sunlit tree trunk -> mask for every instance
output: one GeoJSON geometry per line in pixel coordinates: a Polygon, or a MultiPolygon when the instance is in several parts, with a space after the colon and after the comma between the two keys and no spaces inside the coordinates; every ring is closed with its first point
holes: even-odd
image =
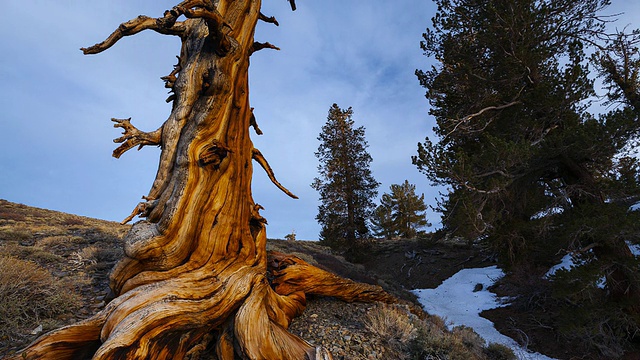
{"type": "Polygon", "coordinates": [[[270,44],[253,42],[256,21],[278,22],[261,14],[260,0],[186,0],[158,18],[140,17],[124,23],[103,42],[82,50],[86,54],[101,53],[124,37],[148,29],[182,38],[182,46],[175,69],[163,78],[171,91],[172,113],[160,128],[151,132],[140,131],[127,119],[114,119],[115,126],[125,130],[113,155],[118,157],[133,147],[158,144],[162,149],[156,178],[149,193],[125,222],[138,215],[147,219],[135,223],[125,238],[125,255],[111,273],[111,288],[115,296],[102,311],[87,320],[45,334],[14,358],[19,359],[198,359],[203,352],[215,353],[218,359],[316,359],[331,358],[330,354],[287,332],[290,321],[304,310],[306,294],[330,295],[349,301],[395,301],[378,287],[345,280],[314,267],[297,258],[279,254],[267,254],[265,223],[251,194],[252,160],[261,165],[275,185],[290,196],[295,197],[278,182],[264,157],[251,143],[250,128],[259,131],[249,103],[248,74],[250,56],[257,50],[276,47],[270,44]]]}

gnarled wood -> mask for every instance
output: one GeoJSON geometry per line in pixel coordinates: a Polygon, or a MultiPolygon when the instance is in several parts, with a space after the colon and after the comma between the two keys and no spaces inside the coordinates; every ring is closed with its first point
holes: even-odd
{"type": "Polygon", "coordinates": [[[291,197],[296,197],[280,184],[262,154],[254,148],[250,138],[250,126],[259,133],[248,97],[249,56],[261,45],[254,41],[255,25],[259,18],[278,24],[274,19],[260,15],[260,0],[185,0],[156,19],[142,16],[124,23],[104,41],[82,51],[88,54],[101,53],[124,37],[149,29],[159,33],[180,36],[182,43],[178,63],[170,74],[162,78],[171,90],[172,111],[168,119],[155,131],[148,133],[138,130],[127,120],[114,120],[125,132],[116,142],[123,144],[113,152],[116,158],[135,146],[159,145],[162,149],[156,178],[149,193],[126,221],[138,215],[147,219],[135,223],[124,239],[125,256],[112,271],[109,282],[115,298],[101,311],[87,320],[45,334],[13,359],[196,359],[206,351],[214,353],[218,359],[331,359],[331,354],[287,332],[291,319],[304,311],[307,294],[331,295],[350,301],[391,301],[395,300],[377,287],[355,283],[314,267],[297,258],[274,253],[266,255],[266,220],[258,213],[262,207],[254,202],[251,194],[252,160],[256,160],[264,169],[273,183],[291,197]]]}
{"type": "Polygon", "coordinates": [[[369,302],[377,301],[389,303],[394,303],[398,300],[387,293],[379,286],[360,283],[340,277],[334,274],[316,267],[295,256],[273,251],[268,253],[268,266],[269,272],[273,278],[272,283],[274,289],[278,294],[285,295],[300,293],[315,295],[332,296],[347,302],[352,302],[356,301],[369,302]]]}

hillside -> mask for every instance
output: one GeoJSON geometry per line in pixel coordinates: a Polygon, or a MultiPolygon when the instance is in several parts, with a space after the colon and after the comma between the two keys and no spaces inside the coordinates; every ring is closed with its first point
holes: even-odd
{"type": "MultiPolygon", "coordinates": [[[[108,274],[111,268],[122,255],[121,239],[130,226],[32,207],[0,200],[0,356],[13,352],[32,341],[41,333],[84,319],[104,307],[104,298],[108,291],[108,274]]],[[[293,322],[290,330],[313,343],[326,345],[337,359],[357,359],[422,358],[431,355],[435,358],[454,358],[503,359],[506,350],[498,346],[484,347],[483,342],[471,329],[459,328],[449,333],[442,319],[422,313],[411,303],[413,297],[404,287],[435,285],[455,269],[433,267],[431,272],[416,271],[424,255],[439,255],[447,261],[428,263],[442,265],[452,263],[451,255],[435,248],[417,254],[413,243],[375,245],[372,259],[377,261],[355,266],[315,242],[270,240],[268,244],[269,249],[291,253],[342,276],[369,283],[378,283],[397,296],[408,301],[407,305],[387,306],[372,304],[347,304],[331,298],[310,298],[304,314],[293,322]]],[[[461,254],[463,261],[467,262],[467,254],[461,254]]]]}
{"type": "MultiPolygon", "coordinates": [[[[371,241],[366,258],[361,264],[353,264],[316,242],[268,240],[268,249],[293,254],[317,266],[358,281],[379,285],[408,303],[398,306],[354,303],[347,304],[332,298],[309,298],[305,314],[293,320],[290,331],[315,344],[327,346],[337,359],[508,359],[508,350],[499,346],[484,347],[484,341],[470,329],[462,327],[448,331],[443,319],[420,312],[414,297],[407,289],[436,287],[463,268],[483,267],[494,264],[490,254],[456,241],[438,240],[371,241]]],[[[108,273],[123,253],[121,239],[131,226],[32,207],[0,200],[0,358],[26,345],[44,332],[85,319],[104,307],[104,298],[108,291],[108,273]]],[[[560,359],[580,358],[595,359],[600,355],[590,353],[559,337],[555,330],[541,323],[531,324],[542,315],[524,312],[514,305],[485,312],[483,316],[490,318],[500,331],[513,337],[529,348],[560,359]]],[[[507,278],[495,286],[500,295],[514,298],[519,295],[515,282],[523,280],[507,278]]],[[[552,309],[542,306],[543,314],[550,314],[552,309]]]]}

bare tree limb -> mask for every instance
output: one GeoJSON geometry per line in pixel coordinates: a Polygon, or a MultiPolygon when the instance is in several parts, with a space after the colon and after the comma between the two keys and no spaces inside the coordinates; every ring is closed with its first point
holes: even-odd
{"type": "Polygon", "coordinates": [[[178,63],[174,66],[174,68],[170,74],[166,76],[161,77],[161,80],[165,81],[165,88],[173,88],[174,85],[177,79],[176,75],[182,70],[180,55],[175,57],[178,59],[178,63]]]}
{"type": "Polygon", "coordinates": [[[145,30],[153,30],[161,34],[182,36],[186,29],[184,22],[177,22],[177,19],[182,15],[188,18],[202,18],[206,20],[210,28],[219,33],[221,28],[224,26],[231,28],[231,26],[225,22],[221,15],[215,8],[210,8],[203,0],[185,0],[171,10],[165,11],[163,18],[152,18],[147,16],[141,15],[136,18],[121,24],[107,39],[102,42],[87,48],[81,48],[84,54],[97,54],[109,48],[125,36],[133,35],[145,30]]]}
{"type": "Polygon", "coordinates": [[[444,138],[446,139],[448,137],[457,130],[459,126],[465,123],[478,116],[479,116],[488,111],[496,111],[504,109],[516,105],[521,104],[521,101],[516,100],[506,104],[495,106],[490,106],[486,107],[475,113],[466,116],[461,119],[456,119],[457,123],[454,128],[454,129],[449,132],[444,138]]]}
{"type": "Polygon", "coordinates": [[[281,50],[278,47],[268,42],[263,43],[259,42],[254,42],[252,47],[251,49],[251,53],[264,49],[268,49],[281,50]]]}
{"type": "Polygon", "coordinates": [[[232,27],[227,23],[226,23],[221,15],[215,8],[209,9],[204,8],[199,6],[204,6],[204,3],[200,1],[190,1],[188,5],[197,7],[192,9],[188,7],[178,5],[175,9],[182,13],[185,17],[190,18],[201,18],[206,20],[210,27],[214,28],[219,29],[223,27],[227,27],[232,30],[232,27]]]}
{"type": "Polygon", "coordinates": [[[145,196],[143,196],[144,202],[140,202],[134,209],[130,215],[121,222],[122,225],[126,224],[134,218],[139,215],[145,217],[148,215],[148,214],[155,206],[157,202],[156,200],[145,196]]]}
{"type": "Polygon", "coordinates": [[[181,22],[176,22],[177,16],[170,12],[165,12],[164,18],[152,18],[147,16],[141,15],[134,19],[121,24],[108,38],[101,42],[90,47],[80,49],[85,55],[90,54],[97,54],[111,47],[118,41],[124,37],[136,34],[142,31],[150,29],[162,34],[169,35],[182,35],[185,30],[185,25],[181,22]]]}
{"type": "Polygon", "coordinates": [[[256,134],[260,135],[264,135],[263,134],[262,130],[258,126],[256,118],[253,112],[253,109],[255,108],[251,108],[250,126],[255,130],[256,134]]]}
{"type": "Polygon", "coordinates": [[[268,17],[262,13],[260,11],[259,16],[259,20],[269,23],[271,23],[277,26],[279,26],[279,24],[277,20],[274,16],[268,17]]]}
{"type": "Polygon", "coordinates": [[[114,127],[119,127],[124,129],[123,136],[113,140],[115,143],[119,143],[123,144],[114,150],[112,156],[118,158],[125,152],[138,145],[138,150],[147,145],[160,145],[162,136],[162,127],[152,132],[144,132],[139,130],[130,123],[131,118],[125,119],[120,119],[112,118],[111,120],[115,122],[114,127]]]}
{"type": "Polygon", "coordinates": [[[277,181],[277,180],[272,169],[263,155],[259,150],[254,148],[253,150],[252,157],[255,160],[260,164],[267,174],[270,180],[282,191],[289,196],[295,199],[298,199],[298,197],[292,193],[277,181]]]}

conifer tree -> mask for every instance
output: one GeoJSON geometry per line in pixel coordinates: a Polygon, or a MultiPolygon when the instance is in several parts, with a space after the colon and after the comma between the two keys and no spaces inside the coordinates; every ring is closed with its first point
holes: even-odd
{"type": "Polygon", "coordinates": [[[384,239],[395,239],[397,235],[394,227],[392,211],[391,200],[387,194],[384,194],[381,199],[381,204],[374,209],[370,222],[371,222],[373,234],[384,239]]]}
{"type": "Polygon", "coordinates": [[[415,193],[415,185],[405,180],[403,184],[392,184],[390,187],[391,193],[382,194],[381,203],[374,212],[372,219],[373,230],[377,236],[382,236],[388,239],[395,238],[414,238],[422,232],[422,228],[430,226],[425,213],[427,206],[424,200],[424,193],[419,196],[415,193]]]}
{"type": "Polygon", "coordinates": [[[361,239],[369,237],[369,230],[367,222],[374,207],[373,199],[377,196],[377,190],[379,183],[373,178],[370,168],[372,158],[367,151],[368,144],[365,139],[365,127],[355,127],[352,117],[353,111],[350,107],[344,111],[337,104],[333,104],[328,113],[327,121],[323,127],[318,139],[321,143],[315,155],[319,159],[320,163],[318,167],[319,177],[315,178],[312,187],[319,192],[321,201],[316,218],[322,227],[320,235],[320,240],[335,248],[350,249],[356,247],[361,239]]]}
{"type": "Polygon", "coordinates": [[[594,56],[606,83],[612,86],[623,105],[603,115],[589,112],[589,101],[595,94],[589,59],[584,55],[601,41],[606,23],[599,15],[609,4],[609,0],[523,0],[436,0],[438,10],[421,44],[425,54],[439,60],[439,65],[416,73],[431,104],[430,114],[436,118],[436,139],[419,144],[414,163],[435,183],[449,187],[450,193],[440,202],[445,230],[472,239],[483,239],[498,252],[503,264],[509,269],[526,264],[544,268],[559,251],[570,250],[588,266],[588,287],[575,287],[575,295],[587,299],[595,299],[598,279],[605,278],[607,298],[636,316],[640,313],[640,287],[638,267],[625,241],[638,242],[638,218],[615,200],[628,191],[614,181],[616,160],[638,134],[638,67],[631,69],[637,54],[629,43],[626,50],[613,46],[594,56]]]}

